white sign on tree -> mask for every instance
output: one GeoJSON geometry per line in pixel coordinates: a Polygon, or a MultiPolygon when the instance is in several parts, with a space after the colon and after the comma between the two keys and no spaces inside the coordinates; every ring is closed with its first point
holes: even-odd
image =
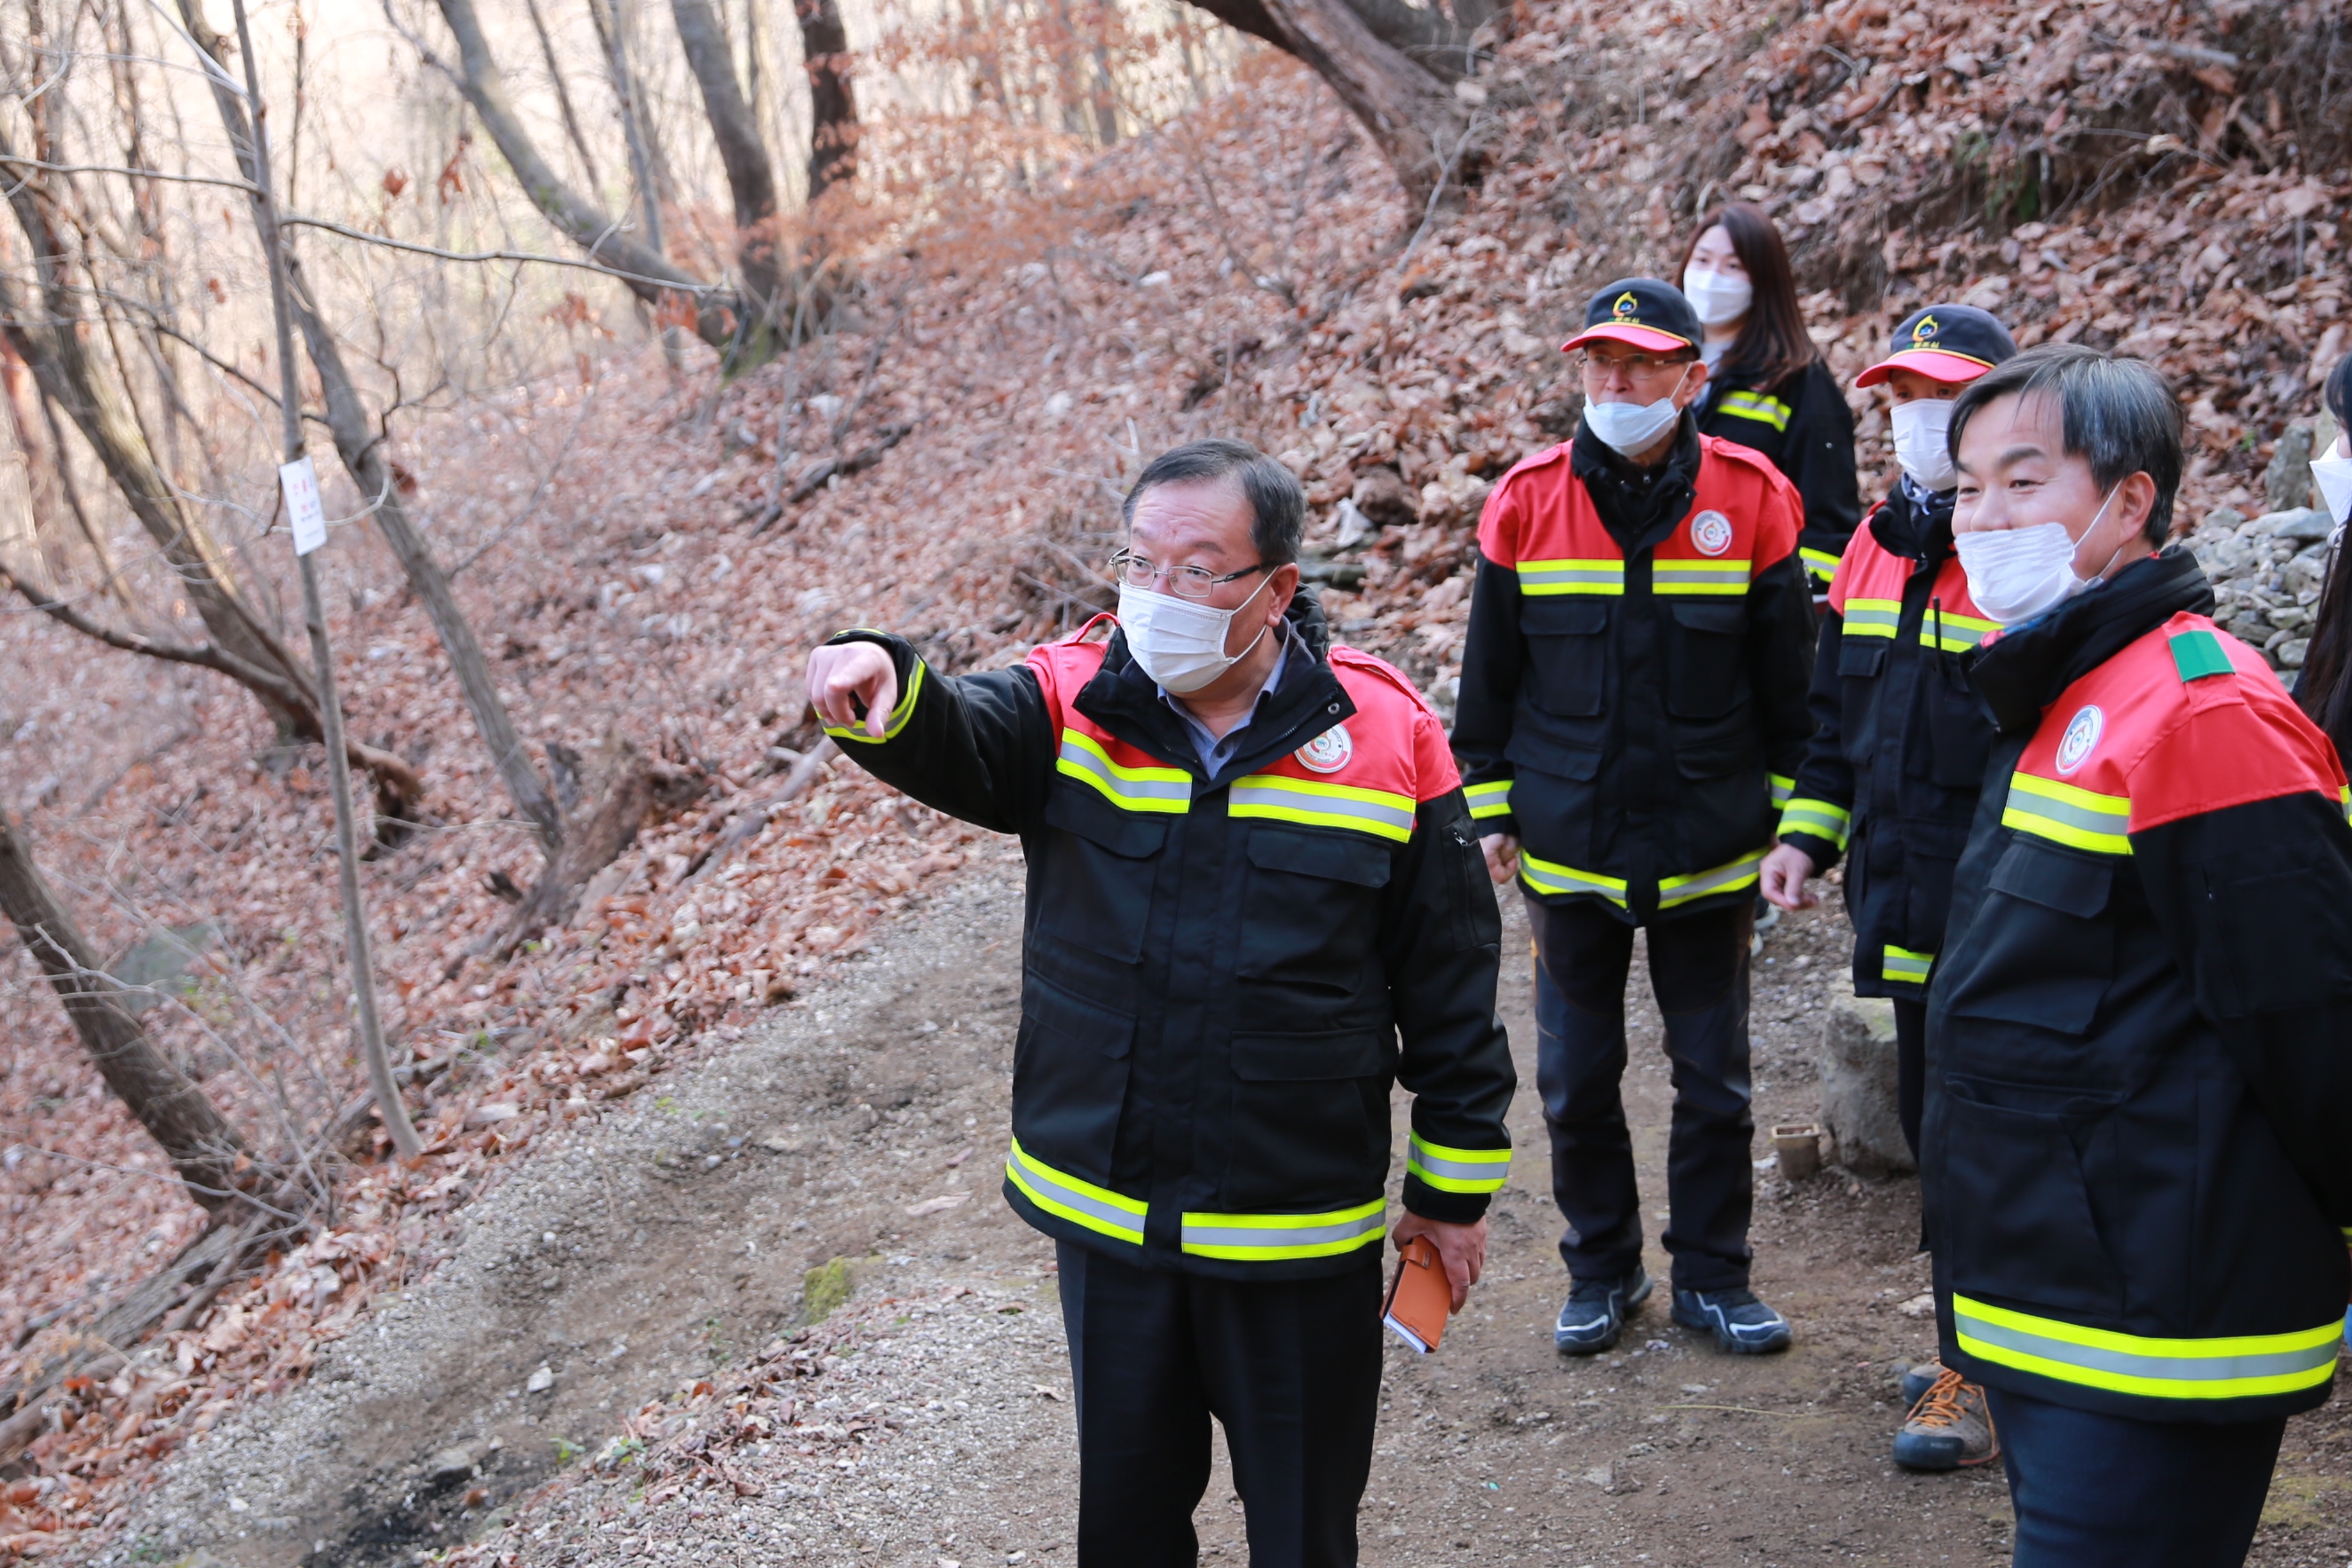
{"type": "Polygon", "coordinates": [[[281,465],[279,472],[296,555],[308,555],[326,543],[327,534],[320,493],[310,457],[307,455],[281,465]]]}

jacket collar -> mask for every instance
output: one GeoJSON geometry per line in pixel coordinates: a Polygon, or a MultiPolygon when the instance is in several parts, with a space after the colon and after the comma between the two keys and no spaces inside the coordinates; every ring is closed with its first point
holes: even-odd
{"type": "MultiPolygon", "coordinates": [[[[1330,668],[1328,624],[1324,611],[1312,591],[1301,586],[1286,616],[1295,638],[1280,683],[1254,720],[1239,750],[1207,785],[1214,786],[1248,772],[1272,758],[1297,748],[1354,713],[1354,706],[1330,668]]],[[[1133,659],[1121,631],[1115,628],[1102,665],[1074,699],[1076,710],[1118,738],[1199,775],[1197,752],[1181,719],[1160,698],[1158,685],[1133,659]]]]}
{"type": "Polygon", "coordinates": [[[1953,551],[1951,522],[1955,492],[1916,492],[1906,476],[1880,507],[1869,524],[1874,540],[1889,553],[1937,568],[1953,551]]]}
{"type": "Polygon", "coordinates": [[[2113,578],[2037,619],[2006,630],[1966,658],[1966,674],[2004,735],[2031,731],[2064,688],[2180,612],[2207,614],[2216,603],[2210,584],[2194,557],[2184,546],[2171,546],[2156,555],[2135,561],[2113,578]]]}
{"type": "Polygon", "coordinates": [[[1636,466],[1580,426],[1570,446],[1570,473],[1585,486],[1602,522],[1628,558],[1662,541],[1687,512],[1694,497],[1703,453],[1695,413],[1684,410],[1665,461],[1655,469],[1636,466]]]}

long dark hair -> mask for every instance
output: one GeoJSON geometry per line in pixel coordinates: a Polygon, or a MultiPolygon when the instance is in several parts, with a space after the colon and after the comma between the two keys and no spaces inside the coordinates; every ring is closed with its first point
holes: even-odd
{"type": "Polygon", "coordinates": [[[1800,373],[1819,357],[1806,330],[1784,240],[1762,207],[1745,201],[1727,204],[1706,217],[1693,232],[1681,265],[1673,276],[1677,286],[1700,237],[1712,226],[1723,226],[1754,290],[1745,324],[1727,354],[1725,371],[1769,392],[1800,373]]]}
{"type": "MultiPolygon", "coordinates": [[[[2352,679],[2347,679],[2347,664],[2352,664],[2352,582],[2347,582],[2347,557],[2352,555],[2339,547],[2334,552],[2294,696],[2307,716],[2327,734],[2342,758],[2352,767],[2352,679]]],[[[2332,370],[2326,386],[2325,402],[2340,429],[2352,428],[2352,355],[2347,355],[2332,370]]]]}

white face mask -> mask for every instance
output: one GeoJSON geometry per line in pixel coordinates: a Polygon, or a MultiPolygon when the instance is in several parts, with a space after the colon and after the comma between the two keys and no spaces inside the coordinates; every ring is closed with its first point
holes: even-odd
{"type": "MultiPolygon", "coordinates": [[[[1584,424],[1600,441],[1628,458],[1649,449],[1680,415],[1673,392],[1666,396],[1648,404],[1588,402],[1582,414],[1584,424]]],[[[1675,392],[1680,390],[1683,378],[1678,378],[1675,392]]]]}
{"type": "Polygon", "coordinates": [[[2326,508],[2340,528],[2352,514],[2352,458],[2331,455],[2312,460],[2310,466],[2313,478],[2321,494],[2326,508]]]}
{"type": "MultiPolygon", "coordinates": [[[[2091,587],[2091,582],[2077,576],[2074,566],[2078,545],[2062,523],[2053,521],[2020,528],[1956,534],[1954,547],[1966,574],[1969,596],[1985,616],[2004,625],[2014,625],[2032,619],[2091,587]]],[[[2114,495],[2112,489],[2084,535],[2095,529],[2114,495]]]]}
{"type": "Polygon", "coordinates": [[[1948,435],[1954,402],[1937,399],[1916,399],[1893,406],[1891,416],[1895,451],[1903,471],[1925,488],[1940,493],[1953,489],[1957,482],[1957,473],[1950,455],[1948,435]]]}
{"type": "Polygon", "coordinates": [[[1121,584],[1117,615],[1131,654],[1148,675],[1172,695],[1192,694],[1211,684],[1253,650],[1265,634],[1265,627],[1239,654],[1226,654],[1224,647],[1231,621],[1266,586],[1264,580],[1246,601],[1232,609],[1223,609],[1121,584]]]}
{"type": "Polygon", "coordinates": [[[1722,326],[1740,319],[1748,313],[1753,299],[1753,286],[1748,278],[1695,267],[1687,268],[1682,277],[1682,289],[1704,326],[1722,326]]]}

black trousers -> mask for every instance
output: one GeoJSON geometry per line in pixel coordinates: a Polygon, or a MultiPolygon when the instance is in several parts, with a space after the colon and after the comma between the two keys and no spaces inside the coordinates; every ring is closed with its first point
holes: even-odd
{"type": "Polygon", "coordinates": [[[1896,1034],[1898,1112],[1901,1128],[1916,1165],[1919,1157],[1924,1105],[1925,1067],[1924,1058],[1927,1009],[1925,1002],[1896,998],[1892,1000],[1896,1034]]]}
{"type": "Polygon", "coordinates": [[[2246,1559],[2268,1491],[2285,1423],[2284,1417],[2239,1424],[2155,1423],[2090,1412],[1997,1389],[1989,1389],[1990,1406],[2002,1447],[2017,1522],[2013,1568],[2240,1568],[2246,1559]]]}
{"type": "MultiPolygon", "coordinates": [[[[1668,1156],[1668,1225],[1663,1239],[1678,1288],[1712,1291],[1746,1286],[1751,1256],[1747,1239],[1753,1191],[1748,1016],[1752,906],[1743,898],[1726,907],[1661,921],[1647,927],[1652,986],[1662,1014],[1675,1092],[1668,1156]]],[[[1590,902],[1550,906],[1530,897],[1527,906],[1535,937],[1539,1086],[1550,1141],[1555,1199],[1568,1225],[1559,1249],[1572,1277],[1622,1276],[1641,1261],[1643,1232],[1631,1140],[1620,1092],[1627,1055],[1624,1007],[1634,928],[1590,902]]]]}
{"type": "Polygon", "coordinates": [[[1080,1453],[1078,1568],[1195,1568],[1199,1544],[1192,1520],[1211,1475],[1210,1417],[1222,1422],[1245,1518],[1252,1568],[1352,1568],[1358,1560],[1356,1520],[1370,1467],[1381,1370],[1381,1252],[1370,1249],[1362,1266],[1333,1278],[1288,1282],[1238,1282],[1142,1268],[1066,1241],[1057,1245],[1060,1294],[1071,1355],[1080,1453]]]}

